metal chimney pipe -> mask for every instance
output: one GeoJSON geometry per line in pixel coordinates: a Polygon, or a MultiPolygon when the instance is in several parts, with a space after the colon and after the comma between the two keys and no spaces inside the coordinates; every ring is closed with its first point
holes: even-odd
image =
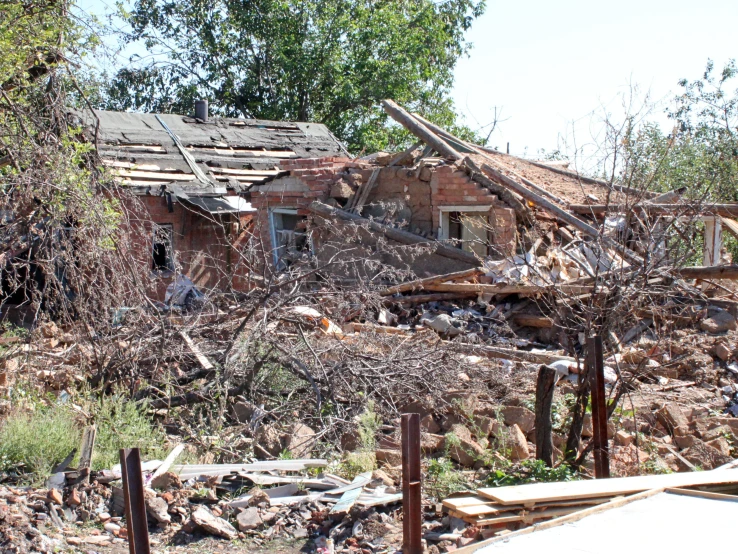
{"type": "Polygon", "coordinates": [[[204,122],[208,122],[208,100],[205,99],[201,100],[195,100],[195,118],[202,120],[204,122]]]}

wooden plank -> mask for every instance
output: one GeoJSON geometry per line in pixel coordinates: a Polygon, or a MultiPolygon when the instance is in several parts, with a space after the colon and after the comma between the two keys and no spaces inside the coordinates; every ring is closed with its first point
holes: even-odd
{"type": "Polygon", "coordinates": [[[551,328],[555,325],[553,319],[542,315],[526,314],[515,314],[513,317],[513,322],[518,325],[523,326],[539,328],[551,328]]]}
{"type": "Polygon", "coordinates": [[[505,541],[512,537],[528,534],[534,532],[543,530],[561,525],[578,521],[586,517],[628,504],[664,492],[663,488],[650,490],[630,496],[616,498],[609,502],[589,508],[545,522],[501,536],[493,537],[485,541],[473,544],[455,551],[456,554],[471,554],[496,542],[505,541]]]}
{"type": "Polygon", "coordinates": [[[733,502],[738,502],[738,496],[726,494],[704,491],[686,489],[676,488],[669,488],[664,491],[687,496],[691,496],[716,500],[721,500],[733,502]]]}
{"type": "Polygon", "coordinates": [[[515,504],[517,505],[505,505],[494,502],[479,496],[443,500],[442,505],[450,510],[469,516],[476,516],[501,513],[518,510],[527,510],[547,508],[562,507],[593,505],[609,502],[613,497],[609,497],[564,501],[559,502],[541,503],[529,505],[515,504]]]}
{"type": "Polygon", "coordinates": [[[135,170],[146,171],[161,171],[161,167],[156,164],[139,164],[112,159],[102,159],[103,166],[104,165],[111,167],[135,170]]]}
{"type": "Polygon", "coordinates": [[[598,215],[608,213],[624,213],[630,211],[636,211],[645,212],[652,215],[671,215],[675,216],[700,215],[715,215],[732,218],[738,217],[738,203],[724,204],[713,204],[705,203],[693,206],[686,203],[680,204],[636,204],[632,205],[620,204],[600,204],[596,205],[576,204],[570,204],[569,209],[574,213],[590,215],[598,215]]]}
{"type": "Polygon", "coordinates": [[[738,265],[734,264],[730,265],[706,266],[685,267],[677,270],[677,272],[682,278],[689,279],[715,279],[738,280],[738,265]]]}
{"type": "Polygon", "coordinates": [[[533,363],[548,364],[557,361],[567,361],[576,364],[577,359],[561,354],[523,351],[510,348],[494,347],[453,342],[444,342],[447,346],[461,352],[497,359],[505,359],[513,361],[523,361],[533,363]]]}
{"type": "Polygon", "coordinates": [[[96,425],[90,425],[84,430],[80,454],[80,460],[78,465],[78,469],[84,481],[87,481],[90,471],[96,436],[96,425]]]}
{"type": "Polygon", "coordinates": [[[152,476],[151,481],[152,481],[157,477],[167,472],[168,471],[185,448],[185,444],[177,444],[167,456],[160,466],[157,469],[152,476]]]}
{"type": "Polygon", "coordinates": [[[214,369],[214,366],[209,360],[201,351],[194,342],[185,331],[180,331],[179,333],[191,351],[195,356],[203,369],[208,370],[214,369]]]}
{"type": "Polygon", "coordinates": [[[232,175],[255,176],[264,177],[276,175],[284,171],[282,170],[256,170],[242,169],[219,167],[208,167],[209,170],[216,174],[232,175]]]}
{"type": "Polygon", "coordinates": [[[149,171],[127,170],[120,170],[115,173],[122,177],[127,177],[142,180],[146,180],[150,179],[155,180],[178,181],[191,181],[196,180],[196,176],[194,174],[166,172],[160,171],[149,171]]]}
{"type": "Polygon", "coordinates": [[[384,300],[384,305],[399,304],[412,304],[432,302],[453,300],[465,298],[472,298],[477,296],[477,293],[473,292],[460,292],[458,293],[432,293],[398,297],[386,298],[384,300]]]}
{"type": "MultiPolygon", "coordinates": [[[[501,284],[497,285],[483,284],[438,283],[427,285],[423,288],[427,290],[442,292],[476,292],[482,294],[540,294],[557,292],[567,294],[583,294],[590,293],[596,289],[591,285],[569,285],[565,284],[544,286],[532,285],[507,285],[501,284]]],[[[599,286],[596,290],[606,293],[608,289],[599,286]]]]}
{"type": "Polygon", "coordinates": [[[411,281],[390,287],[379,293],[382,297],[408,291],[422,290],[425,285],[440,283],[462,279],[473,278],[484,274],[485,270],[478,268],[474,268],[465,270],[411,281]]]}
{"type": "Polygon", "coordinates": [[[726,217],[722,217],[721,222],[727,231],[735,237],[738,238],[738,221],[726,217]]]}
{"type": "Polygon", "coordinates": [[[532,484],[494,488],[484,488],[477,490],[478,494],[502,504],[519,504],[531,502],[545,502],[574,499],[622,495],[660,488],[677,488],[711,484],[738,483],[738,470],[721,470],[711,471],[603,479],[596,480],[532,484]]]}

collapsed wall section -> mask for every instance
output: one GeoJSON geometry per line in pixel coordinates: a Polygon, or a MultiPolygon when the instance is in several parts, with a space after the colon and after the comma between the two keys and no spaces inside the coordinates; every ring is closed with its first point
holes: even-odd
{"type": "Polygon", "coordinates": [[[309,217],[308,205],[317,200],[341,209],[359,205],[354,209],[360,215],[378,222],[403,229],[424,238],[447,240],[480,257],[492,256],[498,258],[508,256],[515,250],[516,226],[515,212],[488,190],[469,179],[466,173],[451,165],[446,165],[437,159],[424,160],[415,168],[382,166],[368,161],[333,158],[286,160],[280,164],[285,173],[264,184],[251,187],[251,203],[258,210],[256,232],[264,249],[274,252],[284,245],[286,238],[275,235],[275,213],[293,210],[296,217],[309,217]],[[466,240],[464,224],[468,221],[478,226],[474,231],[477,240],[466,240]],[[368,194],[361,189],[373,182],[368,194]]]}

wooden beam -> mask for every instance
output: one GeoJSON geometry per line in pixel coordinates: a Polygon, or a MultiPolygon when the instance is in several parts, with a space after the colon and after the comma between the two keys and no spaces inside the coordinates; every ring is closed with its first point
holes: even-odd
{"type": "Polygon", "coordinates": [[[191,351],[195,356],[202,368],[206,370],[210,370],[214,368],[213,365],[189,336],[185,331],[180,331],[180,335],[183,339],[191,351]]]}
{"type": "Polygon", "coordinates": [[[402,125],[418,138],[430,146],[442,156],[456,160],[460,160],[463,156],[450,146],[427,127],[418,121],[409,113],[393,101],[388,99],[382,101],[382,107],[393,119],[402,125]]]}
{"type": "MultiPolygon", "coordinates": [[[[525,205],[520,196],[506,188],[501,186],[487,178],[473,160],[466,156],[462,161],[462,165],[473,181],[499,196],[501,200],[509,205],[516,212],[516,216],[523,222],[533,222],[533,216],[530,209],[525,205]]],[[[490,161],[493,161],[486,153],[474,145],[456,137],[450,133],[423,118],[423,117],[415,113],[411,115],[422,124],[446,141],[451,141],[457,144],[461,144],[465,150],[476,154],[490,161]]]]}
{"type": "Polygon", "coordinates": [[[676,271],[682,278],[689,279],[715,279],[738,280],[738,265],[734,264],[730,265],[698,267],[700,266],[682,268],[676,271]]]}
{"type": "Polygon", "coordinates": [[[501,347],[495,347],[443,341],[449,347],[460,352],[496,359],[502,359],[540,364],[549,364],[558,361],[566,361],[577,365],[577,359],[562,354],[533,352],[501,347]]]}
{"type": "Polygon", "coordinates": [[[725,217],[738,217],[738,203],[732,204],[703,204],[699,206],[691,206],[688,204],[635,204],[631,205],[621,204],[596,204],[592,205],[580,204],[573,204],[568,207],[571,211],[578,214],[597,215],[608,213],[623,213],[631,211],[638,211],[645,212],[652,215],[671,215],[675,216],[698,215],[717,215],[725,217]]]}
{"type": "Polygon", "coordinates": [[[384,301],[385,305],[398,304],[414,304],[441,301],[448,301],[469,298],[475,298],[478,293],[470,292],[460,292],[458,293],[439,293],[423,294],[389,298],[385,298],[384,301]]]}
{"type": "Polygon", "coordinates": [[[361,225],[366,225],[374,231],[383,234],[390,239],[407,245],[424,244],[431,248],[434,254],[464,262],[476,266],[481,266],[481,261],[472,254],[464,251],[446,246],[436,241],[424,238],[409,232],[384,225],[372,220],[327,205],[319,201],[315,201],[309,205],[309,210],[318,215],[328,218],[335,217],[361,225]]]}
{"type": "Polygon", "coordinates": [[[652,489],[684,487],[712,484],[738,483],[738,470],[723,470],[719,471],[710,471],[627,477],[582,481],[547,483],[541,483],[478,489],[477,494],[503,504],[518,504],[528,502],[547,502],[580,498],[588,498],[629,494],[652,489]]]}
{"type": "Polygon", "coordinates": [[[513,317],[513,322],[520,326],[539,328],[552,328],[554,325],[553,319],[542,315],[524,314],[515,314],[513,317]]]}
{"type": "MultiPolygon", "coordinates": [[[[508,285],[502,284],[498,285],[482,284],[476,284],[438,283],[434,284],[425,285],[423,289],[440,292],[475,292],[481,294],[543,294],[548,293],[581,294],[590,293],[595,290],[594,285],[569,285],[565,284],[544,286],[534,285],[508,285]]],[[[603,287],[598,287],[597,290],[601,292],[607,292],[607,289],[603,287]]]]}
{"type": "Polygon", "coordinates": [[[470,269],[416,280],[387,288],[379,294],[385,296],[407,291],[418,290],[422,290],[424,285],[431,284],[440,283],[462,279],[471,278],[484,274],[484,270],[477,268],[470,269]]]}
{"type": "Polygon", "coordinates": [[[722,224],[728,232],[734,236],[734,237],[738,238],[738,222],[733,219],[722,217],[721,220],[722,224]]]}

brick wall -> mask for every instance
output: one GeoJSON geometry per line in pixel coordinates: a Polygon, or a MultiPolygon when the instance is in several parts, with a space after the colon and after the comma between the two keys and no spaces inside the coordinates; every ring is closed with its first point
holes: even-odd
{"type": "Polygon", "coordinates": [[[243,251],[253,229],[252,215],[248,213],[242,214],[237,218],[229,215],[219,216],[205,214],[194,208],[174,202],[170,213],[165,196],[142,196],[137,198],[145,212],[140,214],[144,232],[134,238],[134,246],[138,252],[137,258],[143,260],[145,267],[140,268],[143,275],[156,279],[157,299],[163,300],[167,285],[172,281],[174,274],[161,273],[151,271],[153,236],[153,224],[171,224],[173,233],[173,246],[175,254],[175,262],[188,277],[203,291],[214,289],[225,290],[248,290],[249,265],[238,253],[243,251]]]}
{"type": "Polygon", "coordinates": [[[255,235],[264,251],[272,252],[274,248],[270,232],[269,209],[274,208],[296,209],[299,215],[309,215],[308,207],[314,200],[328,201],[331,187],[341,173],[351,168],[358,168],[367,166],[346,158],[328,157],[324,158],[289,160],[283,160],[280,164],[281,168],[290,172],[287,176],[274,179],[266,184],[253,187],[250,192],[252,206],[257,209],[255,220],[255,235]]]}

